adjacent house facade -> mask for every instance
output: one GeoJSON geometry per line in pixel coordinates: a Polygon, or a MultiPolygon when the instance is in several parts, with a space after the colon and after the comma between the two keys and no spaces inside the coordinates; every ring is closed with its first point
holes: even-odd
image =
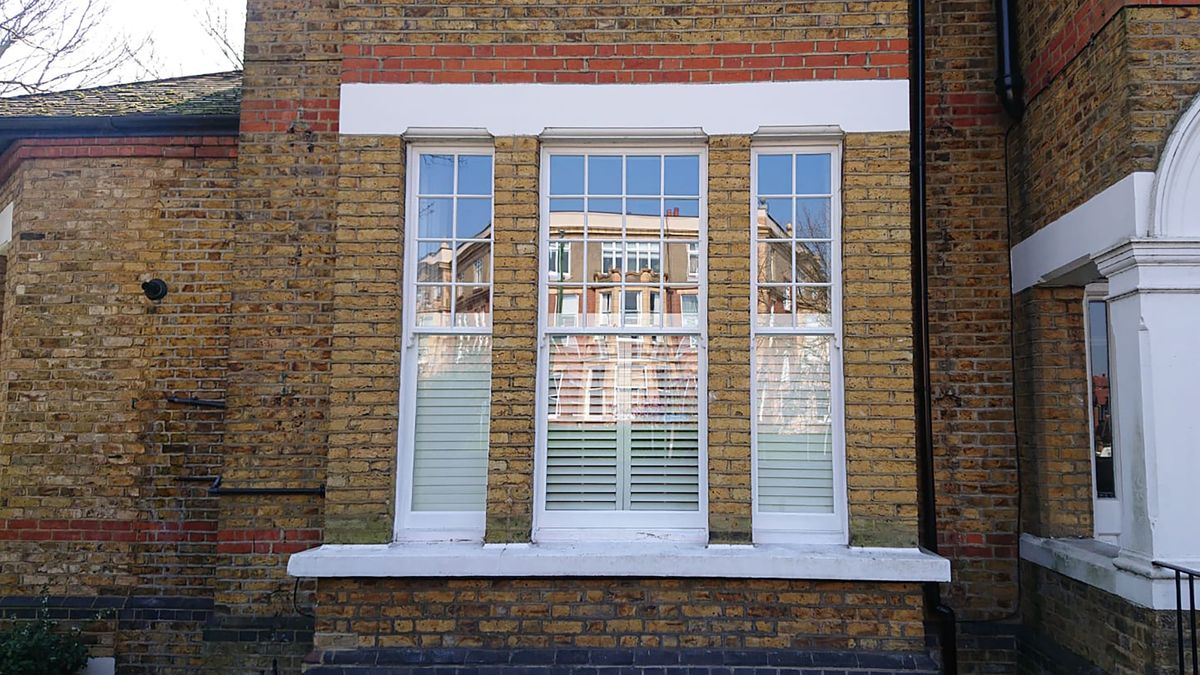
{"type": "Polygon", "coordinates": [[[1200,287],[1194,208],[1200,7],[1186,2],[695,2],[435,2],[250,0],[244,71],[0,100],[0,621],[46,614],[80,625],[117,672],[624,672],[1177,672],[1175,574],[1159,564],[1200,567],[1192,346],[1200,287]]]}

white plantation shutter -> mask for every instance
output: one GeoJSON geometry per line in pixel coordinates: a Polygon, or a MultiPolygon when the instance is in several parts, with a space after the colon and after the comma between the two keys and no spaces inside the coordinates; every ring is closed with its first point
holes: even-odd
{"type": "Polygon", "coordinates": [[[546,506],[547,511],[698,511],[700,502],[697,351],[688,337],[665,338],[604,336],[555,343],[551,352],[550,379],[557,387],[557,417],[547,425],[546,506]]]}
{"type": "Polygon", "coordinates": [[[834,509],[834,467],[830,394],[831,390],[830,340],[827,336],[776,335],[758,337],[755,344],[757,412],[755,442],[758,477],[758,509],[763,512],[806,513],[832,513],[834,509]]]}
{"type": "Polygon", "coordinates": [[[552,424],[548,428],[547,446],[548,450],[546,500],[548,510],[612,510],[618,508],[620,483],[616,429],[552,424]]]}
{"type": "Polygon", "coordinates": [[[699,458],[698,432],[695,425],[665,427],[621,424],[594,427],[557,425],[548,426],[547,508],[551,510],[625,510],[658,511],[697,510],[699,502],[698,462],[699,458]]]}
{"type": "Polygon", "coordinates": [[[484,509],[489,428],[491,362],[489,337],[483,336],[442,336],[426,335],[418,340],[419,360],[416,388],[412,511],[480,511],[484,509]]]}
{"type": "Polygon", "coordinates": [[[699,503],[698,463],[699,459],[698,433],[695,425],[685,426],[681,425],[668,427],[634,426],[629,429],[629,497],[627,509],[636,510],[697,510],[699,503]]]}

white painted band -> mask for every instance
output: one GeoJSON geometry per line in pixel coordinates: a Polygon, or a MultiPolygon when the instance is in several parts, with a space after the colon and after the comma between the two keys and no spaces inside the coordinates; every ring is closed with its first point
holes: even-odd
{"type": "MultiPolygon", "coordinates": [[[[1110,249],[1125,240],[1145,236],[1149,232],[1150,204],[1154,172],[1134,172],[1107,188],[1084,203],[1014,246],[1011,252],[1012,289],[1014,294],[1039,284],[1051,284],[1090,263],[1095,255],[1110,249]]],[[[1071,285],[1081,285],[1089,280],[1073,279],[1071,285]]]]}
{"type": "Polygon", "coordinates": [[[401,135],[411,128],[484,128],[494,135],[539,135],[547,128],[631,128],[702,127],[707,134],[750,134],[764,126],[836,125],[847,132],[906,131],[909,127],[908,80],[821,81],[708,84],[622,84],[618,85],[556,84],[347,84],[341,85],[340,133],[355,135],[401,135]]]}
{"type": "Polygon", "coordinates": [[[935,582],[950,581],[949,560],[917,549],[826,546],[757,545],[751,546],[712,546],[655,542],[599,542],[571,544],[400,543],[387,545],[326,545],[293,555],[288,562],[288,574],[299,577],[522,577],[577,576],[698,577],[935,582]]]}

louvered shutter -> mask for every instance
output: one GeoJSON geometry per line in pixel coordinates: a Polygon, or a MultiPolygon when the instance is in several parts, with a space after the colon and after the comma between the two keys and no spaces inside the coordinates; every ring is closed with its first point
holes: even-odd
{"type": "Polygon", "coordinates": [[[485,504],[487,455],[489,428],[491,362],[490,338],[479,336],[422,336],[418,343],[419,362],[416,389],[412,511],[483,511],[485,504]]]}
{"type": "Polygon", "coordinates": [[[546,503],[549,510],[612,510],[618,508],[619,494],[617,431],[613,426],[591,425],[552,425],[548,426],[547,453],[546,503]]]}
{"type": "Polygon", "coordinates": [[[629,434],[629,473],[628,506],[629,510],[698,510],[699,488],[698,476],[699,448],[697,427],[692,425],[649,426],[633,425],[629,434]]]}

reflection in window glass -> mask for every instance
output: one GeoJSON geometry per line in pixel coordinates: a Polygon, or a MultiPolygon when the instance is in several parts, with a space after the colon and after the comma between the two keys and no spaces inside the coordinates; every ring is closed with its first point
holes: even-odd
{"type": "MultiPolygon", "coordinates": [[[[582,284],[584,298],[593,298],[585,316],[597,326],[662,326],[667,316],[678,327],[679,293],[693,291],[699,278],[700,157],[696,155],[638,154],[566,155],[549,156],[549,241],[546,245],[551,294],[558,293],[556,283],[582,284]],[[651,312],[648,302],[637,312],[623,310],[623,287],[634,284],[655,287],[662,306],[651,312]],[[612,297],[618,298],[616,313],[606,308],[612,297]],[[560,250],[558,240],[572,240],[574,244],[560,250]],[[612,284],[615,296],[601,291],[612,284]]],[[[558,303],[548,302],[545,306],[556,313],[558,303]]],[[[563,325],[552,316],[549,325],[563,325]]]]}
{"type": "Polygon", "coordinates": [[[554,416],[543,422],[546,458],[544,494],[546,511],[648,512],[652,511],[700,513],[699,336],[704,323],[699,293],[702,276],[700,155],[640,152],[608,154],[550,155],[549,239],[542,242],[546,255],[561,255],[556,239],[570,240],[569,263],[551,263],[547,285],[549,368],[544,382],[554,416]],[[562,280],[563,270],[570,269],[570,280],[562,280]]]}
{"type": "Polygon", "coordinates": [[[699,428],[698,351],[688,336],[651,337],[609,335],[567,344],[552,343],[547,387],[557,386],[557,418],[547,423],[546,509],[551,510],[627,511],[695,511],[699,509],[699,428]]]}
{"type": "Polygon", "coordinates": [[[758,284],[772,286],[756,290],[756,325],[775,328],[792,327],[831,326],[830,288],[833,283],[831,261],[833,237],[831,196],[814,197],[813,194],[828,194],[832,179],[832,160],[828,153],[817,154],[761,154],[757,156],[755,234],[757,266],[755,279],[758,284]]]}
{"type": "MultiPolygon", "coordinates": [[[[753,359],[755,377],[753,394],[756,513],[827,515],[835,513],[835,461],[833,391],[835,320],[832,300],[835,281],[834,238],[831,191],[834,181],[831,153],[773,153],[756,155],[754,229],[756,269],[753,279],[754,326],[753,359]]],[[[763,515],[770,528],[801,529],[785,520],[763,515]]]]}
{"type": "Polygon", "coordinates": [[[1087,302],[1088,340],[1088,358],[1091,376],[1090,395],[1092,410],[1092,436],[1096,497],[1103,499],[1116,499],[1116,492],[1109,356],[1109,323],[1107,302],[1103,300],[1092,300],[1087,302]]]}
{"type": "Polygon", "coordinates": [[[492,157],[486,154],[418,153],[416,160],[416,212],[408,217],[410,255],[415,256],[415,265],[406,276],[405,302],[411,313],[411,323],[406,326],[414,371],[405,398],[406,414],[413,421],[412,434],[403,444],[412,451],[403,470],[410,489],[409,513],[442,514],[483,511],[485,498],[491,375],[492,157]]]}
{"type": "Polygon", "coordinates": [[[759,510],[764,512],[829,513],[833,512],[833,454],[829,336],[761,335],[755,339],[756,410],[755,415],[759,510]]]}

